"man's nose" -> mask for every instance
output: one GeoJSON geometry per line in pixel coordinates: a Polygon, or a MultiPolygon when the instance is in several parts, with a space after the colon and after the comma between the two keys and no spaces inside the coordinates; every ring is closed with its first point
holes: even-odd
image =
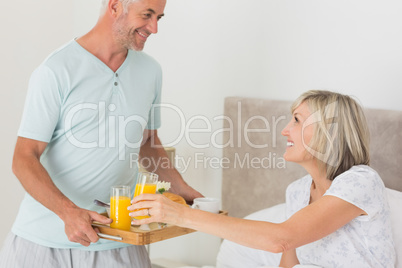
{"type": "Polygon", "coordinates": [[[153,34],[156,34],[158,31],[158,20],[157,18],[153,18],[152,20],[151,18],[149,25],[148,23],[148,27],[149,31],[153,34]]]}

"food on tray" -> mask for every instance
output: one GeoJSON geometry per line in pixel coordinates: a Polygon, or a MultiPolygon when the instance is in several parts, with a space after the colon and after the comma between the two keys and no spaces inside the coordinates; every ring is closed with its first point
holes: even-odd
{"type": "Polygon", "coordinates": [[[173,201],[178,203],[181,204],[186,205],[186,202],[184,198],[178,195],[168,192],[163,192],[163,195],[167,197],[173,201]]]}

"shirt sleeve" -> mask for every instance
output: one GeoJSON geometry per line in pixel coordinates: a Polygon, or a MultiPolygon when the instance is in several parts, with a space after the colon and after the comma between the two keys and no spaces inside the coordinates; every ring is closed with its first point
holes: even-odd
{"type": "Polygon", "coordinates": [[[52,71],[46,65],[40,65],[32,74],[29,83],[27,95],[25,103],[24,110],[18,134],[19,136],[45,142],[49,142],[51,139],[59,118],[60,112],[61,98],[58,83],[52,71]]]}
{"type": "Polygon", "coordinates": [[[378,174],[373,169],[359,168],[355,168],[354,170],[350,170],[342,174],[335,178],[330,187],[325,194],[326,195],[335,196],[358,207],[367,213],[368,217],[368,220],[373,218],[381,210],[384,203],[384,185],[378,174]]]}

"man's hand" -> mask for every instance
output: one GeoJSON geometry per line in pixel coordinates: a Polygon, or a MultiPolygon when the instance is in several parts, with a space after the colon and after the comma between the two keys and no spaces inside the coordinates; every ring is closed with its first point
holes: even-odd
{"type": "Polygon", "coordinates": [[[176,181],[176,183],[172,183],[172,186],[170,190],[168,191],[177,194],[181,196],[186,200],[187,204],[192,204],[194,199],[199,197],[203,197],[203,195],[187,184],[181,182],[184,182],[184,180],[180,181],[176,181]]]}
{"type": "Polygon", "coordinates": [[[95,221],[99,222],[103,224],[111,224],[112,220],[93,211],[87,210],[80,208],[76,207],[74,208],[67,209],[61,218],[65,224],[65,232],[69,240],[69,241],[79,243],[84,246],[88,246],[92,243],[97,242],[99,238],[97,234],[97,230],[94,229],[91,224],[95,221]]]}

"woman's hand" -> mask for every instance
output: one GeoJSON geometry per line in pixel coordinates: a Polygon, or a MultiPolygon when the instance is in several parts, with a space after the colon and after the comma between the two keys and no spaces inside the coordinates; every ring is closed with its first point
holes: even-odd
{"type": "Polygon", "coordinates": [[[146,224],[153,222],[158,222],[167,223],[179,226],[182,224],[186,213],[190,208],[186,206],[172,201],[168,198],[160,194],[143,194],[136,197],[131,201],[132,205],[128,207],[128,210],[133,211],[129,214],[131,217],[146,216],[150,215],[150,217],[145,219],[137,220],[133,219],[133,224],[137,225],[146,224]]]}

